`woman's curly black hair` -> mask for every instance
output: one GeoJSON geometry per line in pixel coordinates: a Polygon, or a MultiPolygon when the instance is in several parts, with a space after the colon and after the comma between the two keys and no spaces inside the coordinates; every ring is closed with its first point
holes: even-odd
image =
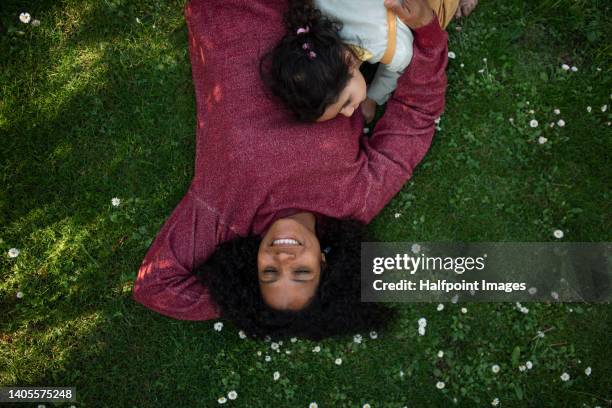
{"type": "Polygon", "coordinates": [[[222,317],[232,322],[239,328],[256,337],[270,336],[274,338],[283,338],[295,336],[316,340],[331,336],[356,333],[360,331],[383,330],[396,316],[396,310],[380,304],[360,301],[361,291],[360,273],[361,243],[365,236],[365,226],[358,222],[327,219],[319,237],[321,248],[327,248],[326,263],[321,275],[319,287],[309,304],[299,311],[279,310],[272,309],[264,302],[259,289],[257,269],[257,257],[260,241],[258,237],[251,236],[222,243],[210,257],[192,272],[208,287],[212,298],[220,308],[222,317]]]}
{"type": "Polygon", "coordinates": [[[289,0],[289,7],[284,19],[287,32],[273,50],[264,55],[260,62],[260,75],[264,83],[301,121],[314,121],[323,114],[327,106],[336,102],[341,92],[347,84],[351,76],[350,70],[351,56],[358,58],[356,52],[343,41],[338,34],[342,27],[341,23],[325,17],[314,5],[312,0],[289,0]],[[309,32],[298,34],[298,28],[307,28],[309,32]],[[315,57],[311,56],[310,51],[314,52],[315,57]]]}

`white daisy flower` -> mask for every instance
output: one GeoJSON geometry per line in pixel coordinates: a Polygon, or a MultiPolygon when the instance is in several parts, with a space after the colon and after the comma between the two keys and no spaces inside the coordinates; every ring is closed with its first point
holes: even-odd
{"type": "Polygon", "coordinates": [[[401,213],[395,213],[394,216],[395,218],[399,218],[401,215],[401,213]]]}
{"type": "Polygon", "coordinates": [[[477,71],[479,72],[477,73],[482,73],[480,74],[484,73],[485,69],[484,68],[477,71]]]}
{"type": "Polygon", "coordinates": [[[418,326],[421,327],[426,327],[427,325],[427,319],[423,317],[418,320],[418,326]]]}
{"type": "Polygon", "coordinates": [[[320,346],[315,346],[312,351],[313,352],[317,353],[320,352],[321,348],[320,346]]]}
{"type": "Polygon", "coordinates": [[[491,368],[492,372],[496,374],[499,373],[500,369],[500,366],[496,364],[492,365],[491,368]]]}
{"type": "Polygon", "coordinates": [[[445,388],[445,383],[441,381],[438,381],[436,384],[436,388],[440,389],[440,390],[444,388],[445,388]]]}
{"type": "Polygon", "coordinates": [[[551,127],[549,128],[553,128],[555,125],[554,121],[553,123],[552,121],[549,126],[551,127]]]}
{"type": "Polygon", "coordinates": [[[335,360],[335,364],[337,365],[341,365],[342,363],[342,359],[340,358],[336,358],[335,360]]]}
{"type": "Polygon", "coordinates": [[[236,399],[238,394],[237,393],[235,390],[233,390],[228,393],[228,397],[230,400],[234,400],[236,399]]]}
{"type": "Polygon", "coordinates": [[[266,362],[270,362],[271,360],[271,356],[267,355],[264,357],[264,359],[266,362]]]}
{"type": "Polygon", "coordinates": [[[482,61],[486,63],[487,62],[487,58],[483,58],[482,61]]]}
{"type": "Polygon", "coordinates": [[[590,376],[592,372],[592,370],[590,366],[586,368],[584,372],[585,372],[585,375],[590,376]]]}
{"type": "Polygon", "coordinates": [[[238,334],[240,335],[238,336],[242,339],[245,339],[247,337],[245,332],[242,330],[240,330],[238,334]]]}
{"type": "Polygon", "coordinates": [[[570,66],[566,64],[562,64],[561,67],[562,69],[566,71],[570,69],[570,66]]]}
{"type": "Polygon", "coordinates": [[[564,237],[564,232],[562,230],[558,229],[556,229],[555,231],[554,229],[553,235],[555,238],[560,239],[564,237]]]}
{"type": "Polygon", "coordinates": [[[285,350],[285,352],[287,355],[291,354],[291,350],[285,350]]]}
{"type": "Polygon", "coordinates": [[[566,382],[567,381],[570,379],[570,375],[566,372],[564,372],[560,377],[562,381],[566,382]]]}
{"type": "Polygon", "coordinates": [[[528,289],[528,293],[531,295],[535,295],[537,292],[537,288],[535,287],[531,287],[528,289]]]}
{"type": "Polygon", "coordinates": [[[529,313],[529,309],[525,307],[521,307],[520,310],[520,312],[524,313],[522,314],[527,314],[529,313]]]}
{"type": "Polygon", "coordinates": [[[499,404],[499,398],[494,398],[492,402],[491,403],[492,406],[498,406],[499,404]]]}
{"type": "Polygon", "coordinates": [[[221,397],[217,399],[219,400],[217,400],[219,404],[224,404],[228,401],[227,400],[224,396],[221,397]]]}
{"type": "Polygon", "coordinates": [[[371,408],[370,404],[368,403],[364,403],[366,404],[363,404],[362,408],[371,408]]]}
{"type": "Polygon", "coordinates": [[[360,334],[356,334],[353,339],[354,342],[358,344],[360,344],[362,341],[362,336],[360,334]]]}
{"type": "Polygon", "coordinates": [[[309,404],[309,408],[318,408],[318,404],[316,402],[312,402],[309,404]]]}
{"type": "Polygon", "coordinates": [[[406,374],[402,371],[404,370],[400,370],[399,374],[400,378],[403,378],[405,375],[406,374]]]}
{"type": "Polygon", "coordinates": [[[38,27],[40,25],[40,21],[41,20],[36,19],[32,20],[31,25],[35,27],[38,27]]]}
{"type": "Polygon", "coordinates": [[[434,120],[435,125],[436,124],[439,124],[441,120],[441,117],[438,117],[438,118],[434,120]]]}
{"type": "Polygon", "coordinates": [[[424,336],[425,334],[425,327],[421,326],[418,329],[418,333],[419,335],[424,336]]]}
{"type": "Polygon", "coordinates": [[[559,119],[557,122],[557,125],[560,127],[564,127],[565,125],[565,121],[563,119],[559,119]]]}
{"type": "Polygon", "coordinates": [[[369,334],[370,338],[373,339],[377,339],[378,337],[378,335],[376,331],[371,331],[369,334]]]}
{"type": "Polygon", "coordinates": [[[466,314],[467,312],[467,308],[463,307],[461,309],[461,313],[466,314]]]}
{"type": "Polygon", "coordinates": [[[293,343],[297,342],[298,339],[296,337],[292,337],[290,340],[292,344],[293,343]]]}
{"type": "Polygon", "coordinates": [[[536,119],[532,119],[529,124],[530,124],[530,127],[534,128],[538,127],[539,124],[537,120],[536,119]]]}
{"type": "Polygon", "coordinates": [[[464,68],[465,66],[464,62],[463,64],[462,62],[460,65],[461,68],[464,68]]]}
{"type": "Polygon", "coordinates": [[[558,115],[560,114],[560,110],[556,108],[553,110],[554,114],[558,115]]]}
{"type": "Polygon", "coordinates": [[[591,113],[592,109],[592,107],[591,106],[587,106],[587,108],[586,109],[588,113],[591,113]]]}
{"type": "Polygon", "coordinates": [[[604,104],[601,108],[601,111],[604,112],[606,112],[608,107],[607,103],[605,106],[604,104]]]}
{"type": "Polygon", "coordinates": [[[275,342],[272,342],[271,345],[271,349],[276,350],[279,348],[279,344],[275,342]]]}
{"type": "Polygon", "coordinates": [[[519,365],[518,369],[519,369],[520,372],[524,372],[527,369],[525,365],[519,365]]]}
{"type": "Polygon", "coordinates": [[[529,110],[529,114],[533,115],[535,112],[534,110],[529,110]]]}
{"type": "Polygon", "coordinates": [[[276,381],[280,378],[280,373],[277,371],[276,370],[273,374],[273,380],[276,381]]]}
{"type": "Polygon", "coordinates": [[[260,356],[262,355],[262,352],[261,351],[257,351],[257,355],[260,356]]]}
{"type": "Polygon", "coordinates": [[[556,300],[560,299],[559,298],[559,294],[557,292],[553,291],[551,293],[551,297],[556,300]]]}
{"type": "Polygon", "coordinates": [[[545,333],[543,331],[539,330],[537,332],[537,337],[542,338],[546,337],[545,336],[545,333]]]}
{"type": "Polygon", "coordinates": [[[120,205],[121,201],[119,198],[115,197],[111,199],[111,203],[114,207],[118,207],[120,205]]]}
{"type": "Polygon", "coordinates": [[[457,58],[456,57],[456,56],[455,52],[451,51],[449,51],[448,54],[448,58],[453,59],[457,58]]]}
{"type": "Polygon", "coordinates": [[[439,352],[438,350],[437,357],[439,358],[443,358],[444,354],[444,353],[441,349],[439,352]]]}
{"type": "Polygon", "coordinates": [[[579,69],[575,66],[572,66],[571,69],[572,72],[577,72],[578,70],[579,69]]]}
{"type": "Polygon", "coordinates": [[[444,308],[445,307],[444,304],[440,303],[439,305],[438,303],[437,310],[438,311],[442,311],[444,308]]]}
{"type": "Polygon", "coordinates": [[[23,294],[24,296],[23,292],[19,291],[16,293],[16,297],[19,299],[23,298],[23,294]]]}
{"type": "Polygon", "coordinates": [[[533,363],[531,361],[527,361],[525,364],[526,368],[530,370],[533,368],[533,363]]]}
{"type": "Polygon", "coordinates": [[[219,331],[221,331],[223,327],[223,323],[222,322],[218,322],[214,324],[214,330],[221,332],[219,331]]]}
{"type": "Polygon", "coordinates": [[[29,13],[25,12],[24,12],[19,15],[19,17],[20,21],[25,24],[27,24],[29,23],[31,19],[31,15],[29,13]]]}
{"type": "Polygon", "coordinates": [[[544,144],[549,140],[546,137],[540,136],[538,139],[538,143],[540,144],[544,144]]]}
{"type": "Polygon", "coordinates": [[[8,252],[8,257],[11,258],[15,258],[20,254],[20,250],[16,248],[10,248],[8,252]]]}

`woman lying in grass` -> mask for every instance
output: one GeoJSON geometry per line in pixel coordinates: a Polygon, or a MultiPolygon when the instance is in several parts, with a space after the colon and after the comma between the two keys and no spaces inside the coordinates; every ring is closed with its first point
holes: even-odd
{"type": "Polygon", "coordinates": [[[371,221],[404,184],[429,148],[434,132],[434,121],[443,111],[446,86],[447,38],[426,0],[411,0],[411,9],[400,16],[414,32],[414,50],[411,65],[402,75],[383,115],[369,138],[362,134],[364,119],[361,113],[320,123],[300,123],[268,97],[258,71],[260,52],[272,47],[284,33],[282,18],[287,5],[283,0],[257,0],[245,3],[225,0],[191,0],[185,10],[189,30],[190,54],[197,106],[196,169],[190,188],[164,225],[143,260],[133,291],[135,300],[164,315],[189,321],[224,317],[252,335],[302,336],[314,339],[362,330],[381,329],[394,314],[382,305],[360,302],[360,244],[363,239],[363,225],[371,221]]]}

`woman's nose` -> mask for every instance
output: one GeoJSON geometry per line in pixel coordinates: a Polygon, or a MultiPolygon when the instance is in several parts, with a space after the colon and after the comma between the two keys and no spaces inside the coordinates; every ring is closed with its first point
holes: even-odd
{"type": "Polygon", "coordinates": [[[274,256],[277,260],[278,261],[282,262],[286,260],[293,259],[294,259],[296,255],[294,253],[285,251],[279,251],[275,253],[274,256]]]}

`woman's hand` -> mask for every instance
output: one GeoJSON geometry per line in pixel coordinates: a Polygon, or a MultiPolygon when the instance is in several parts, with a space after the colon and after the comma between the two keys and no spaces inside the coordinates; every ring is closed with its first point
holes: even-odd
{"type": "Polygon", "coordinates": [[[384,5],[395,13],[402,22],[412,29],[417,29],[430,23],[435,16],[433,10],[429,5],[426,0],[384,0],[384,5]]]}
{"type": "Polygon", "coordinates": [[[374,118],[376,111],[376,109],[377,105],[375,101],[369,98],[366,99],[366,100],[361,103],[362,114],[363,114],[365,121],[365,123],[371,123],[374,118]]]}

